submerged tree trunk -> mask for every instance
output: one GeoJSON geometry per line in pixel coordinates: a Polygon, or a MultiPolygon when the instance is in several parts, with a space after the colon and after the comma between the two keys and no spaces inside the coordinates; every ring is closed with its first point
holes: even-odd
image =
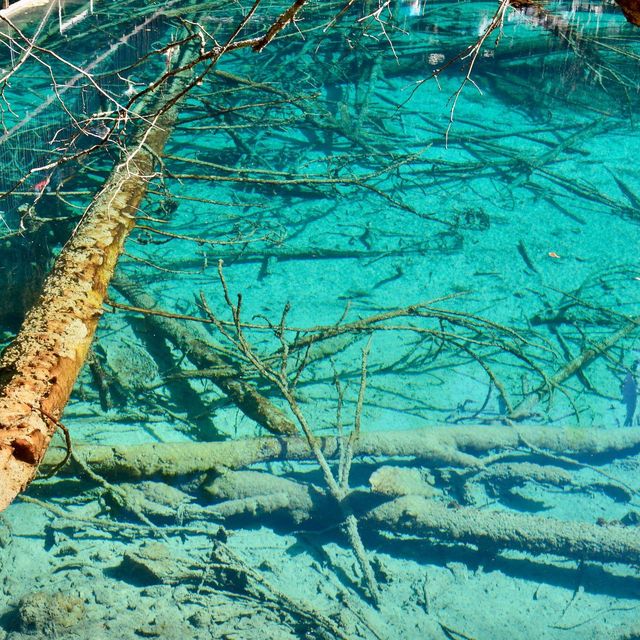
{"type": "Polygon", "coordinates": [[[640,535],[637,529],[618,526],[599,526],[583,522],[563,521],[543,517],[495,511],[466,508],[448,508],[441,503],[418,496],[405,496],[375,508],[365,517],[369,524],[401,534],[430,537],[448,542],[468,543],[486,547],[492,551],[499,549],[512,549],[536,554],[547,553],[574,558],[584,561],[615,562],[640,565],[640,535]]]}
{"type": "Polygon", "coordinates": [[[126,237],[135,224],[135,215],[154,170],[154,165],[168,137],[176,116],[176,106],[162,112],[158,107],[184,92],[187,77],[175,76],[167,90],[158,95],[156,106],[135,139],[87,210],[80,224],[60,255],[45,282],[39,299],[26,317],[19,334],[0,359],[0,510],[4,509],[31,481],[57,427],[57,421],[70,395],[73,385],[89,349],[102,309],[104,297],[126,237]]]}
{"type": "MultiPolygon", "coordinates": [[[[354,457],[410,458],[436,466],[451,466],[461,468],[481,469],[485,467],[485,456],[500,452],[532,447],[557,455],[583,457],[629,453],[640,447],[640,428],[613,429],[524,426],[517,427],[471,425],[431,427],[411,430],[385,431],[362,433],[354,443],[354,457]]],[[[74,450],[91,468],[102,475],[124,479],[134,479],[154,476],[173,477],[213,470],[218,467],[238,469],[260,463],[276,461],[311,460],[313,454],[304,437],[275,438],[271,436],[210,443],[175,442],[128,445],[77,445],[74,450]]],[[[339,455],[340,438],[329,436],[317,438],[318,444],[327,459],[339,455]]],[[[59,456],[57,452],[45,463],[51,465],[59,463],[59,456]]]]}

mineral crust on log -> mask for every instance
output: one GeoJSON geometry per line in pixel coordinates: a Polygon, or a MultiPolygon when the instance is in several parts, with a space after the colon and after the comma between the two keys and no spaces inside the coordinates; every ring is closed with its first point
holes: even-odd
{"type": "Polygon", "coordinates": [[[405,496],[375,508],[365,518],[369,525],[396,533],[423,536],[453,543],[467,543],[481,546],[485,545],[492,550],[508,549],[538,554],[546,553],[588,561],[611,562],[640,565],[640,530],[634,527],[612,526],[600,526],[578,521],[563,521],[555,519],[514,513],[466,508],[449,508],[442,503],[417,496],[405,496]]]}
{"type": "MultiPolygon", "coordinates": [[[[556,454],[586,457],[598,454],[630,452],[640,448],[640,428],[615,429],[539,427],[535,426],[499,427],[473,426],[459,427],[443,426],[409,430],[363,432],[354,444],[354,456],[409,457],[432,465],[482,469],[486,466],[479,454],[488,454],[530,445],[556,454]]],[[[222,442],[202,443],[157,443],[133,445],[106,445],[76,446],[75,451],[98,472],[111,477],[144,478],[155,474],[170,477],[212,470],[218,467],[238,469],[257,463],[278,460],[310,460],[313,456],[305,439],[301,437],[263,437],[222,442]]],[[[330,458],[339,455],[339,443],[336,437],[319,437],[318,442],[325,456],[330,458]]]]}

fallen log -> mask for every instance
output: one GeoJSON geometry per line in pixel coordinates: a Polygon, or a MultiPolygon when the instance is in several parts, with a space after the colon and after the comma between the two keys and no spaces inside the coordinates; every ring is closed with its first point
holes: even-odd
{"type": "Polygon", "coordinates": [[[0,359],[0,512],[31,482],[57,427],[58,421],[90,346],[102,309],[103,300],[125,240],[135,223],[135,215],[176,117],[176,101],[183,94],[191,75],[188,71],[173,77],[167,88],[159,92],[149,110],[150,116],[87,209],[79,226],[60,254],[44,285],[39,299],[27,315],[19,333],[0,359]],[[171,109],[160,109],[164,104],[172,104],[171,109]]]}
{"type": "Polygon", "coordinates": [[[483,510],[468,508],[449,508],[442,503],[417,496],[405,496],[384,504],[370,511],[362,520],[371,526],[389,530],[396,534],[418,535],[454,543],[468,543],[493,550],[508,549],[537,554],[552,554],[587,561],[609,562],[640,565],[640,529],[615,525],[601,526],[575,521],[563,521],[550,518],[498,511],[483,510]]]}
{"type": "MultiPolygon", "coordinates": [[[[536,555],[553,554],[578,560],[640,565],[640,529],[613,524],[599,525],[584,522],[528,515],[509,511],[447,506],[432,495],[424,495],[424,485],[418,486],[411,480],[402,484],[409,469],[399,466],[389,470],[399,475],[386,474],[385,487],[374,481],[375,472],[370,478],[371,492],[358,490],[352,505],[359,521],[366,522],[370,529],[397,535],[435,539],[450,544],[471,544],[491,551],[514,550],[536,555]],[[395,493],[401,496],[377,506],[381,497],[395,493]],[[404,493],[406,488],[417,488],[423,495],[404,493]]],[[[319,519],[325,527],[340,522],[340,514],[323,490],[313,485],[260,471],[232,471],[216,477],[204,485],[204,491],[215,503],[204,506],[189,503],[187,495],[160,483],[121,484],[150,517],[174,520],[178,508],[188,520],[224,521],[228,519],[277,517],[280,525],[287,521],[297,527],[310,520],[319,519]]]]}
{"type": "MultiPolygon", "coordinates": [[[[561,520],[501,510],[490,510],[456,506],[451,508],[429,495],[404,494],[405,488],[415,488],[413,481],[399,487],[392,474],[387,474],[387,487],[381,487],[374,483],[375,472],[369,479],[373,493],[359,491],[354,505],[358,519],[374,529],[400,535],[421,536],[452,544],[465,543],[495,551],[507,549],[536,554],[551,554],[580,560],[640,565],[640,528],[609,524],[601,526],[585,522],[561,520]],[[390,495],[397,489],[400,496],[377,507],[370,508],[381,495],[390,495]]],[[[296,526],[312,518],[321,518],[324,526],[333,521],[338,522],[337,511],[331,509],[325,494],[313,486],[262,472],[243,471],[229,473],[216,478],[204,488],[210,497],[224,501],[204,508],[186,506],[186,512],[195,519],[209,517],[225,519],[241,516],[252,518],[273,515],[288,516],[296,526]]],[[[409,469],[398,467],[391,469],[401,482],[409,469]]],[[[419,492],[425,488],[417,486],[419,492]]]]}
{"type": "MultiPolygon", "coordinates": [[[[279,409],[249,383],[241,379],[241,372],[235,363],[218,355],[206,335],[198,336],[193,334],[199,327],[188,330],[175,319],[148,314],[144,316],[146,322],[180,349],[195,366],[201,369],[220,370],[219,374],[209,376],[216,386],[247,416],[272,433],[279,435],[295,435],[298,431],[293,422],[279,409]]],[[[153,310],[157,306],[155,300],[132,282],[119,277],[113,286],[133,305],[153,310]]]]}
{"type": "MultiPolygon", "coordinates": [[[[362,432],[354,444],[354,456],[406,457],[422,461],[428,466],[448,466],[483,469],[485,462],[477,454],[490,454],[531,446],[559,455],[586,457],[598,454],[615,454],[634,451],[640,447],[640,428],[611,429],[561,428],[526,426],[511,427],[503,426],[494,427],[466,425],[462,427],[441,426],[410,430],[362,432]]],[[[200,443],[155,443],[135,445],[74,445],[74,452],[97,472],[104,476],[133,479],[154,476],[172,477],[208,471],[221,467],[238,469],[262,462],[281,460],[312,460],[313,455],[305,438],[299,437],[280,438],[263,437],[222,442],[200,443]]],[[[339,456],[339,439],[335,437],[318,437],[318,444],[327,458],[339,456]]],[[[44,462],[49,467],[59,461],[60,454],[56,453],[44,462]]]]}

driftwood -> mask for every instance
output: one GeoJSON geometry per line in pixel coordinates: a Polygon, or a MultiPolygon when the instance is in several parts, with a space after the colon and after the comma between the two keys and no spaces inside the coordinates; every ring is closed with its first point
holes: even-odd
{"type": "Polygon", "coordinates": [[[448,508],[444,504],[418,496],[404,496],[375,508],[365,517],[365,521],[372,526],[392,531],[399,534],[417,535],[452,542],[468,543],[486,547],[492,550],[509,549],[538,554],[548,553],[588,561],[611,562],[640,565],[640,529],[633,527],[625,527],[616,525],[600,526],[582,522],[566,521],[499,511],[493,511],[468,508],[448,508]]]}
{"type": "MultiPolygon", "coordinates": [[[[145,193],[148,180],[153,176],[155,163],[168,137],[176,115],[174,107],[161,112],[151,109],[156,115],[147,120],[130,147],[123,155],[103,187],[90,204],[72,238],[63,249],[46,281],[37,303],[27,315],[19,334],[0,359],[0,500],[0,510],[4,509],[31,481],[52,437],[79,371],[86,357],[100,316],[107,287],[126,238],[135,223],[135,213],[145,193]]],[[[158,107],[184,91],[189,74],[175,76],[168,89],[156,97],[158,107]]]]}
{"type": "MultiPolygon", "coordinates": [[[[206,335],[199,337],[194,335],[195,329],[189,331],[175,319],[155,315],[145,314],[145,319],[154,329],[173,343],[197,368],[220,371],[217,375],[208,376],[245,415],[274,434],[283,435],[295,435],[298,429],[286,415],[250,384],[240,378],[240,370],[234,362],[217,354],[206,335]]],[[[119,277],[114,284],[115,288],[135,306],[153,309],[157,306],[155,300],[133,283],[119,277]]]]}
{"type": "MultiPolygon", "coordinates": [[[[611,429],[561,428],[527,426],[509,427],[505,426],[493,427],[466,425],[462,427],[443,426],[420,429],[361,433],[354,443],[354,457],[374,456],[414,458],[428,465],[483,469],[486,463],[477,454],[489,454],[532,446],[557,455],[586,457],[599,454],[629,452],[640,447],[640,428],[611,429]]],[[[156,443],[137,445],[75,445],[74,450],[89,466],[102,475],[124,479],[147,478],[154,475],[172,477],[213,470],[221,467],[238,469],[262,462],[281,460],[312,460],[313,456],[306,439],[299,437],[282,438],[264,437],[212,443],[156,443]]],[[[339,439],[335,437],[321,437],[316,440],[325,456],[331,458],[339,456],[339,439]]],[[[54,455],[44,463],[51,466],[59,456],[54,455]]]]}

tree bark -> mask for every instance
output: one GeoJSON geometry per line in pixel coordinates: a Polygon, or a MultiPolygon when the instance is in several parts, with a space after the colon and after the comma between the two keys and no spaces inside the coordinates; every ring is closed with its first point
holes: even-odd
{"type": "Polygon", "coordinates": [[[640,0],[615,0],[620,7],[627,21],[636,26],[640,26],[640,0]]]}
{"type": "MultiPolygon", "coordinates": [[[[148,181],[153,176],[156,159],[161,153],[176,117],[176,106],[149,118],[86,211],[80,224],[62,251],[44,285],[40,297],[27,316],[17,337],[0,357],[0,510],[4,509],[32,480],[48,446],[93,338],[108,285],[127,236],[133,227],[138,206],[145,194],[148,181]]],[[[158,107],[185,89],[187,75],[174,77],[167,90],[158,95],[150,113],[160,112],[158,107]]]]}

